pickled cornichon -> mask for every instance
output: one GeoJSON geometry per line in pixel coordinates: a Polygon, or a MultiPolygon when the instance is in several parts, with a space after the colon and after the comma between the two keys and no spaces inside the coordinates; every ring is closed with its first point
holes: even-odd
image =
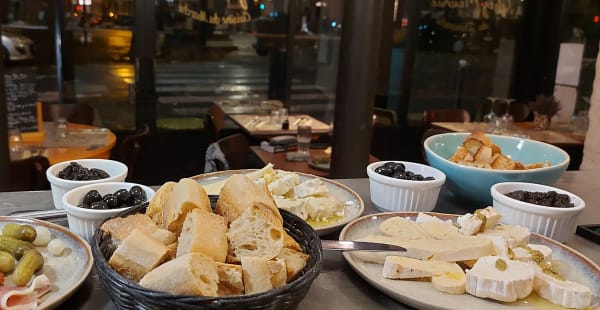
{"type": "Polygon", "coordinates": [[[8,236],[13,237],[20,240],[31,242],[36,239],[37,233],[35,228],[29,225],[23,225],[15,223],[8,223],[3,226],[2,234],[8,236]]]}
{"type": "Polygon", "coordinates": [[[12,271],[14,268],[15,262],[15,258],[9,253],[4,251],[0,251],[0,272],[4,273],[8,273],[12,271]]]}
{"type": "Polygon", "coordinates": [[[20,286],[24,286],[28,284],[30,280],[34,273],[42,268],[44,264],[44,260],[42,255],[35,249],[31,249],[26,251],[21,259],[17,265],[12,275],[15,285],[20,286]]]}
{"type": "Polygon", "coordinates": [[[31,243],[8,236],[4,235],[0,235],[0,251],[4,251],[9,253],[17,259],[20,259],[26,251],[35,248],[31,243]]]}

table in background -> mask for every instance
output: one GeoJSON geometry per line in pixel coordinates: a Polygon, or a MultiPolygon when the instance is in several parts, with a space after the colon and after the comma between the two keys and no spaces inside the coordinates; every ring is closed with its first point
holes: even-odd
{"type": "Polygon", "coordinates": [[[270,115],[256,114],[229,114],[228,116],[250,136],[256,139],[267,139],[274,136],[283,135],[296,135],[298,125],[304,125],[311,126],[313,136],[326,135],[330,133],[330,126],[320,121],[309,115],[301,114],[288,115],[289,125],[289,129],[282,129],[280,124],[270,124],[270,115]]]}
{"type": "MultiPolygon", "coordinates": [[[[313,167],[306,161],[288,161],[286,158],[286,152],[269,152],[264,150],[258,146],[251,146],[251,151],[256,154],[263,164],[272,163],[276,169],[306,173],[318,176],[325,177],[329,177],[329,171],[324,169],[318,169],[313,167]]],[[[324,154],[325,149],[310,149],[311,158],[315,158],[330,157],[325,152],[324,154]]],[[[376,157],[372,155],[369,155],[369,163],[379,161],[376,157]]]]}
{"type": "Polygon", "coordinates": [[[239,100],[219,100],[214,102],[214,105],[218,107],[225,115],[238,114],[260,114],[269,115],[272,110],[275,109],[283,108],[283,103],[279,100],[257,100],[257,102],[246,102],[239,100]]]}
{"type": "MultiPolygon", "coordinates": [[[[535,129],[532,122],[514,122],[514,128],[507,134],[525,134],[531,139],[544,142],[555,145],[563,145],[567,144],[572,145],[583,145],[585,138],[585,132],[577,132],[569,130],[569,124],[553,123],[550,129],[546,130],[535,129]]],[[[486,123],[478,122],[432,122],[431,125],[441,128],[456,132],[471,132],[477,130],[485,132],[488,126],[486,123]]]]}
{"type": "Polygon", "coordinates": [[[43,140],[24,140],[21,146],[23,150],[21,154],[11,154],[11,159],[25,158],[29,156],[41,155],[48,158],[50,165],[63,161],[90,158],[95,158],[106,159],[110,158],[111,152],[116,143],[116,137],[114,133],[107,129],[88,125],[72,123],[68,123],[69,133],[69,137],[60,140],[56,138],[56,124],[52,122],[44,122],[44,136],[43,140]]]}
{"type": "MultiPolygon", "coordinates": [[[[356,274],[347,263],[340,252],[334,251],[325,251],[321,273],[314,281],[307,295],[299,304],[298,309],[339,309],[343,310],[352,309],[412,309],[407,306],[397,302],[373,287],[356,274]]],[[[600,200],[600,183],[596,182],[597,173],[580,171],[566,171],[558,181],[556,185],[577,194],[589,204],[578,218],[577,224],[595,224],[600,223],[600,209],[592,203],[600,200]]],[[[111,302],[96,273],[94,268],[90,275],[76,292],[64,303],[60,307],[66,309],[116,309],[115,305],[111,302]]],[[[0,193],[0,215],[8,215],[13,212],[25,209],[48,210],[53,209],[51,191],[38,191],[36,192],[8,192],[0,193]]],[[[461,200],[450,193],[443,186],[434,212],[462,214],[483,207],[461,200]]],[[[371,203],[368,178],[359,179],[342,179],[336,180],[357,192],[362,198],[365,204],[364,215],[381,212],[371,203]]],[[[571,241],[566,244],[587,257],[596,264],[600,264],[600,245],[596,244],[581,237],[574,235],[571,241]]],[[[339,233],[327,235],[322,239],[338,239],[339,233]]]]}

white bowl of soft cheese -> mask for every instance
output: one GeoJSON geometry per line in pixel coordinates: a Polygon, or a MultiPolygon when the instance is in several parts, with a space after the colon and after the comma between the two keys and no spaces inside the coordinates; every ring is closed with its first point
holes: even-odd
{"type": "Polygon", "coordinates": [[[445,174],[437,169],[423,164],[401,161],[380,161],[367,165],[367,172],[369,179],[371,200],[378,209],[385,211],[430,211],[434,209],[437,202],[440,190],[446,179],[445,174]],[[386,165],[393,165],[403,164],[404,168],[404,178],[399,178],[399,174],[391,176],[385,175],[380,173],[380,169],[386,165]],[[419,175],[423,178],[412,178],[411,175],[419,175]]]}

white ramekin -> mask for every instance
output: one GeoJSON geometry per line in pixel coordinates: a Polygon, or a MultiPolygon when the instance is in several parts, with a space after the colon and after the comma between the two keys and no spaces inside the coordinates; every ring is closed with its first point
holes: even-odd
{"type": "Polygon", "coordinates": [[[139,186],[145,191],[147,200],[150,201],[155,192],[152,188],[140,184],[125,182],[106,182],[102,183],[90,184],[69,190],[63,197],[63,207],[67,214],[67,218],[70,230],[74,232],[90,243],[97,228],[101,222],[108,218],[116,215],[128,209],[128,208],[109,209],[103,210],[97,210],[78,207],[86,193],[95,189],[103,196],[110,193],[113,193],[120,189],[129,189],[135,185],[139,186]]]}
{"type": "Polygon", "coordinates": [[[585,202],[578,196],[562,189],[546,185],[522,182],[502,182],[492,186],[490,191],[493,199],[493,205],[502,216],[501,223],[517,225],[529,228],[529,230],[546,236],[561,242],[565,242],[569,241],[575,232],[576,228],[577,219],[579,215],[585,207],[585,202]],[[569,208],[561,208],[542,206],[517,200],[504,195],[515,190],[520,190],[532,192],[543,192],[554,191],[561,194],[565,194],[569,196],[575,207],[569,208]]]}
{"type": "Polygon", "coordinates": [[[124,182],[128,172],[128,169],[126,165],[118,161],[103,159],[79,159],[77,160],[66,161],[54,164],[47,169],[46,174],[48,180],[50,184],[55,208],[62,209],[62,196],[68,191],[73,188],[90,184],[106,182],[124,182]],[[59,172],[69,165],[72,162],[76,162],[88,169],[95,168],[101,169],[109,174],[109,178],[95,180],[83,181],[68,180],[60,178],[57,176],[59,172]]]}
{"type": "Polygon", "coordinates": [[[382,161],[373,163],[367,165],[367,174],[369,178],[371,202],[379,209],[385,211],[430,211],[435,208],[438,198],[440,190],[446,179],[445,174],[439,170],[430,166],[418,163],[399,161],[391,161],[403,163],[406,170],[427,177],[434,177],[436,180],[424,181],[419,181],[398,179],[382,175],[375,172],[376,168],[390,161],[382,161]]]}

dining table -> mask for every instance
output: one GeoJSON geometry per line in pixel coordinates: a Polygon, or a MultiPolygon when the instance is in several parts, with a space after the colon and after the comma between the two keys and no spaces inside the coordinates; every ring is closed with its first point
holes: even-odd
{"type": "Polygon", "coordinates": [[[116,144],[116,135],[109,129],[86,124],[68,123],[65,131],[61,135],[57,122],[43,122],[43,130],[41,135],[29,138],[27,135],[23,135],[23,141],[17,145],[13,143],[9,146],[11,151],[11,160],[24,159],[31,156],[41,155],[48,158],[50,165],[64,161],[90,158],[109,159],[111,155],[111,151],[116,144]]]}
{"type": "MultiPolygon", "coordinates": [[[[501,134],[527,137],[531,139],[544,142],[555,145],[568,145],[583,146],[586,132],[572,129],[570,123],[561,123],[557,122],[553,123],[549,129],[539,129],[535,128],[533,122],[514,122],[510,128],[500,133],[501,134]]],[[[488,132],[488,124],[483,122],[431,122],[432,126],[456,132],[470,132],[477,131],[488,132]]]]}
{"type": "MultiPolygon", "coordinates": [[[[310,157],[308,160],[298,161],[287,160],[286,151],[271,152],[263,149],[259,146],[251,146],[250,148],[253,154],[254,154],[259,158],[263,165],[270,163],[274,164],[274,168],[289,171],[300,172],[322,177],[329,177],[329,160],[330,154],[327,154],[324,148],[313,148],[309,149],[310,157]]],[[[369,156],[369,164],[379,160],[378,158],[371,154],[369,156]]],[[[291,149],[290,152],[295,152],[295,149],[291,149]]]]}
{"type": "MultiPolygon", "coordinates": [[[[298,309],[344,309],[412,309],[411,307],[388,296],[372,286],[355,273],[339,251],[324,251],[322,270],[313,283],[308,293],[298,306],[298,309]]],[[[555,186],[568,190],[581,197],[587,204],[577,221],[578,225],[600,223],[600,207],[595,202],[600,200],[600,184],[597,180],[597,171],[566,171],[557,182],[555,186]]],[[[60,308],[67,309],[116,309],[106,292],[95,270],[93,270],[76,292],[62,304],[60,308]]],[[[31,192],[0,192],[0,215],[13,215],[18,216],[19,212],[35,210],[55,212],[50,191],[35,191],[31,192]]],[[[475,205],[454,195],[443,185],[434,212],[457,214],[463,214],[486,206],[475,205]]],[[[362,199],[365,205],[363,216],[382,212],[371,203],[368,178],[352,178],[335,180],[356,192],[362,199]]],[[[566,245],[586,256],[595,264],[600,264],[600,245],[574,234],[566,245]]],[[[339,230],[323,237],[321,239],[339,239],[339,230]]],[[[58,217],[51,220],[64,226],[68,225],[66,219],[58,217]]],[[[38,214],[38,218],[45,219],[38,214]]]]}
{"type": "Polygon", "coordinates": [[[270,115],[260,114],[251,114],[229,114],[228,116],[247,134],[254,139],[267,139],[271,137],[282,135],[296,135],[298,126],[310,126],[313,137],[317,137],[323,135],[328,135],[331,131],[330,125],[323,122],[307,114],[290,114],[288,117],[289,125],[289,129],[282,129],[282,122],[272,122],[270,115]]]}

